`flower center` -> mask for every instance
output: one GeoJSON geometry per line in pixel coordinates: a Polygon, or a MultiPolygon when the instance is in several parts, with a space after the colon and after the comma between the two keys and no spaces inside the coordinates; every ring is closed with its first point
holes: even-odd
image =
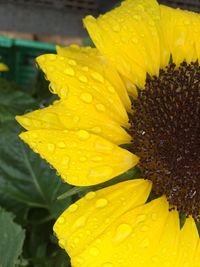
{"type": "Polygon", "coordinates": [[[178,211],[187,215],[192,215],[198,222],[200,218],[200,67],[198,62],[193,62],[190,64],[183,62],[178,69],[172,62],[165,69],[161,69],[158,77],[152,77],[148,76],[146,80],[145,90],[139,90],[138,95],[138,99],[132,102],[133,113],[130,117],[131,129],[131,133],[133,137],[133,142],[132,151],[140,157],[139,166],[145,178],[153,181],[153,189],[156,194],[160,195],[165,194],[172,207],[177,207],[178,211]]]}

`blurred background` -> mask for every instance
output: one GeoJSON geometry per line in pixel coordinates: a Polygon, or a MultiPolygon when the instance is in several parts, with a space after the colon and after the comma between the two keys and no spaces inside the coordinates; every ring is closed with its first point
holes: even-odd
{"type": "MultiPolygon", "coordinates": [[[[52,230],[54,222],[63,211],[71,204],[89,191],[98,189],[100,187],[74,187],[63,183],[53,168],[32,151],[19,139],[18,134],[24,130],[15,122],[15,116],[29,112],[36,109],[46,107],[55,100],[56,96],[51,94],[44,76],[37,67],[35,63],[35,57],[45,53],[55,53],[55,44],[66,46],[71,44],[86,45],[93,45],[82,25],[82,18],[89,14],[97,16],[120,4],[119,0],[0,0],[0,68],[2,62],[8,66],[7,71],[0,71],[0,226],[0,267],[70,267],[70,261],[65,252],[60,248],[52,230]]],[[[175,7],[196,11],[200,11],[200,0],[159,0],[160,3],[175,7]]],[[[126,178],[138,177],[138,171],[134,169],[126,172],[126,178]]]]}
{"type": "MultiPolygon", "coordinates": [[[[0,0],[0,60],[9,66],[10,71],[2,74],[2,75],[8,79],[13,79],[22,85],[26,85],[34,80],[36,73],[37,72],[33,63],[36,56],[45,52],[55,52],[55,44],[59,44],[65,46],[73,43],[74,44],[85,45],[90,42],[86,32],[82,24],[82,18],[88,14],[92,14],[96,16],[118,5],[121,1],[117,0],[0,0]]],[[[162,4],[166,4],[170,6],[197,11],[200,9],[200,0],[158,0],[162,4]]]]}

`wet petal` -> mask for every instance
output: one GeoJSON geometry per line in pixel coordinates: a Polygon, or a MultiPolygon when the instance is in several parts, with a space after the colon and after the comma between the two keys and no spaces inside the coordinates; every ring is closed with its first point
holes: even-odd
{"type": "Polygon", "coordinates": [[[177,257],[178,258],[177,262],[172,266],[179,267],[190,267],[194,266],[195,258],[196,255],[195,255],[197,247],[199,240],[199,236],[197,228],[195,223],[193,219],[191,217],[187,219],[181,231],[180,236],[179,253],[177,257]]]}
{"type": "Polygon", "coordinates": [[[54,230],[65,249],[72,255],[78,254],[83,251],[96,239],[113,223],[123,214],[129,210],[130,210],[145,203],[149,195],[151,188],[151,182],[141,179],[137,179],[124,182],[93,192],[88,193],[85,197],[70,206],[58,219],[54,227],[54,230]]]}
{"type": "Polygon", "coordinates": [[[170,266],[175,266],[177,259],[179,245],[180,227],[179,219],[179,215],[177,211],[171,211],[169,214],[166,222],[160,239],[158,244],[153,253],[148,266],[154,267],[167,266],[172,267],[170,266]]]}
{"type": "Polygon", "coordinates": [[[102,74],[110,83],[112,85],[109,90],[116,90],[120,98],[128,111],[130,111],[131,107],[131,105],[130,100],[128,96],[127,91],[118,73],[117,72],[100,53],[96,48],[86,47],[80,47],[76,45],[72,45],[68,47],[57,47],[57,52],[58,54],[67,58],[70,60],[71,64],[76,64],[80,65],[84,69],[90,68],[90,69],[102,74]]]}
{"type": "MultiPolygon", "coordinates": [[[[146,266],[151,267],[150,263],[154,252],[157,247],[163,232],[163,228],[166,222],[169,213],[167,201],[163,198],[160,198],[149,203],[132,209],[124,213],[108,226],[103,233],[99,234],[95,240],[83,248],[85,249],[79,254],[77,248],[78,244],[70,256],[74,267],[96,267],[109,266],[121,267],[119,266],[126,267],[132,266],[137,267],[146,266]]],[[[93,228],[89,228],[94,232],[93,228]]]]}
{"type": "Polygon", "coordinates": [[[196,59],[199,58],[200,45],[199,44],[200,22],[200,16],[195,13],[178,9],[174,9],[169,7],[164,6],[160,6],[161,16],[160,26],[161,26],[160,34],[161,42],[163,45],[161,53],[165,59],[162,59],[162,66],[167,64],[171,53],[174,62],[178,65],[185,60],[189,63],[194,60],[198,60],[196,59]]]}
{"type": "Polygon", "coordinates": [[[16,119],[25,129],[30,130],[44,129],[71,130],[80,130],[82,129],[87,130],[92,133],[97,134],[117,144],[123,144],[131,142],[131,138],[129,135],[119,124],[114,121],[106,114],[98,111],[94,105],[90,105],[80,100],[80,98],[76,96],[72,96],[67,99],[57,101],[52,105],[46,108],[40,109],[26,114],[22,116],[17,116],[16,119]]]}
{"type": "Polygon", "coordinates": [[[92,134],[85,130],[73,131],[63,130],[65,131],[51,130],[32,130],[21,134],[20,133],[20,138],[24,141],[29,144],[31,148],[43,158],[47,160],[58,172],[64,180],[71,184],[83,186],[84,185],[91,185],[101,183],[121,174],[133,167],[138,163],[138,157],[99,136],[92,134]]]}
{"type": "Polygon", "coordinates": [[[128,117],[125,109],[116,91],[109,89],[112,87],[110,83],[102,74],[87,67],[87,70],[80,65],[72,65],[70,60],[68,60],[64,57],[59,55],[43,55],[36,59],[38,63],[46,75],[48,80],[50,80],[51,84],[51,90],[59,95],[61,99],[65,99],[71,96],[79,96],[80,100],[89,105],[91,104],[94,105],[99,112],[106,113],[114,120],[118,122],[124,126],[128,126],[128,117]]]}
{"type": "Polygon", "coordinates": [[[86,17],[84,21],[86,27],[92,39],[97,47],[102,53],[117,70],[133,83],[142,88],[144,87],[145,80],[147,72],[153,75],[158,74],[160,63],[160,49],[159,38],[157,28],[155,21],[159,19],[159,6],[156,1],[152,0],[128,0],[123,2],[121,6],[105,14],[100,16],[96,19],[91,16],[86,17]]]}
{"type": "Polygon", "coordinates": [[[198,242],[197,248],[195,253],[194,266],[195,267],[200,267],[200,239],[198,242]]]}

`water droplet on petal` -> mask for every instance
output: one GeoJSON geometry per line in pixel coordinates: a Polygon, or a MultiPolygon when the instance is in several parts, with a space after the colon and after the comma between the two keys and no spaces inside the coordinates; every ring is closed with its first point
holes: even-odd
{"type": "Polygon", "coordinates": [[[121,224],[117,229],[116,234],[114,238],[114,241],[119,242],[123,241],[124,240],[131,234],[132,230],[132,229],[131,225],[127,224],[121,224]]]}
{"type": "Polygon", "coordinates": [[[78,205],[77,204],[73,204],[69,206],[68,211],[70,212],[74,212],[78,209],[78,205]]]}
{"type": "Polygon", "coordinates": [[[101,132],[103,130],[99,127],[94,127],[91,129],[94,133],[98,133],[97,134],[101,132]]]}
{"type": "Polygon", "coordinates": [[[86,194],[85,197],[87,200],[92,200],[96,195],[96,193],[94,192],[90,192],[86,194]]]}
{"type": "Polygon", "coordinates": [[[77,123],[79,122],[80,118],[79,116],[75,116],[73,119],[74,122],[77,123]]]}
{"type": "Polygon", "coordinates": [[[84,162],[88,159],[85,157],[80,157],[80,159],[78,159],[82,162],[84,162]]]}
{"type": "Polygon", "coordinates": [[[60,97],[62,98],[66,98],[68,94],[68,89],[65,85],[64,89],[63,86],[60,90],[60,97]]]}
{"type": "Polygon", "coordinates": [[[72,69],[74,68],[68,67],[65,69],[64,68],[64,73],[70,76],[74,76],[75,74],[74,70],[72,69]]]}
{"type": "Polygon", "coordinates": [[[104,267],[113,267],[113,264],[109,262],[105,263],[101,266],[104,267]]]}
{"type": "Polygon", "coordinates": [[[149,239],[147,238],[145,239],[141,242],[139,246],[142,248],[146,248],[149,247],[149,239]]]}
{"type": "Polygon", "coordinates": [[[54,152],[55,148],[55,145],[50,143],[47,145],[47,147],[50,152],[54,152]]]}
{"type": "Polygon", "coordinates": [[[110,86],[109,85],[108,90],[109,92],[114,93],[115,91],[114,87],[110,86]]]}
{"type": "Polygon", "coordinates": [[[87,93],[85,93],[81,94],[81,97],[80,97],[82,101],[84,101],[86,103],[91,103],[93,99],[93,96],[91,94],[87,93]]]}
{"type": "Polygon", "coordinates": [[[79,76],[78,79],[82,82],[87,83],[88,81],[87,77],[83,75],[79,76]]]}
{"type": "Polygon", "coordinates": [[[105,208],[103,207],[107,206],[108,202],[108,200],[104,198],[101,198],[97,200],[95,206],[98,208],[105,208]]]}
{"type": "Polygon", "coordinates": [[[63,142],[58,142],[57,146],[60,148],[66,148],[66,144],[63,142]]]}
{"type": "Polygon", "coordinates": [[[64,156],[66,157],[63,157],[61,163],[66,166],[68,166],[70,158],[68,156],[64,156]]]}
{"type": "Polygon", "coordinates": [[[64,224],[65,220],[66,219],[62,216],[61,216],[57,219],[57,223],[62,224],[64,224]]]}
{"type": "Polygon", "coordinates": [[[81,140],[87,140],[90,136],[89,132],[88,132],[84,130],[81,130],[77,132],[78,138],[81,140]]]}
{"type": "Polygon", "coordinates": [[[96,156],[92,158],[92,161],[97,162],[104,160],[103,159],[103,158],[99,156],[96,156]]]}
{"type": "Polygon", "coordinates": [[[99,249],[95,247],[91,247],[93,248],[90,248],[89,253],[93,256],[98,256],[99,254],[99,249]]]}
{"type": "Polygon", "coordinates": [[[96,107],[97,110],[100,111],[105,112],[105,106],[102,104],[97,104],[96,107]]]}
{"type": "Polygon", "coordinates": [[[69,65],[74,66],[78,65],[77,64],[75,60],[69,59],[71,60],[68,60],[69,65]]]}
{"type": "Polygon", "coordinates": [[[137,223],[142,222],[146,219],[146,214],[139,214],[136,219],[136,221],[137,223]]]}
{"type": "Polygon", "coordinates": [[[93,78],[98,81],[102,83],[104,83],[104,79],[102,75],[96,72],[93,72],[92,75],[93,78]]]}
{"type": "Polygon", "coordinates": [[[83,227],[84,226],[86,221],[86,217],[84,216],[79,217],[74,223],[73,226],[75,228],[83,227]]]}

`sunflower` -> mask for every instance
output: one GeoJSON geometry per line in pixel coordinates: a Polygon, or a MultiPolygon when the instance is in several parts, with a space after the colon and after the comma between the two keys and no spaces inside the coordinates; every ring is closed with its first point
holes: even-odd
{"type": "Polygon", "coordinates": [[[72,266],[79,267],[200,267],[200,241],[197,227],[200,219],[200,184],[199,180],[200,142],[200,68],[199,64],[200,54],[200,16],[194,13],[159,5],[155,0],[126,0],[120,6],[96,19],[91,16],[85,18],[84,23],[97,48],[72,46],[65,48],[57,47],[57,55],[42,55],[36,60],[50,82],[51,91],[59,96],[60,100],[54,102],[51,106],[17,117],[18,122],[29,131],[21,133],[20,137],[53,166],[65,181],[71,184],[81,186],[95,185],[109,180],[136,166],[140,168],[142,178],[123,181],[88,194],[68,208],[58,219],[54,227],[60,246],[66,250],[71,258],[72,266]]]}

